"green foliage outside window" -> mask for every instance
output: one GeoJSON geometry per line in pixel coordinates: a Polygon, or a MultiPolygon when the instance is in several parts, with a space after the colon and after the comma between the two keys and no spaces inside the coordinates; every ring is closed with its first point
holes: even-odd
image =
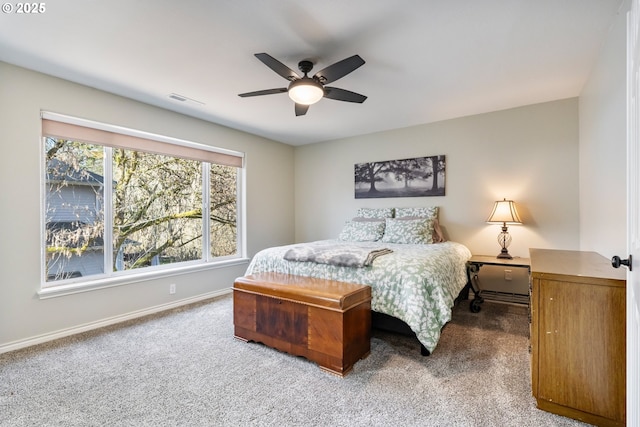
{"type": "Polygon", "coordinates": [[[110,233],[112,262],[107,274],[117,271],[238,255],[237,232],[238,168],[156,154],[59,139],[45,138],[46,178],[45,203],[47,281],[51,281],[104,273],[105,233],[110,233]],[[105,170],[112,170],[111,179],[105,180],[105,170]],[[204,227],[208,227],[208,237],[204,239],[204,227]],[[208,206],[203,210],[205,196],[209,201],[208,206]],[[202,248],[208,239],[208,253],[202,248]],[[106,210],[104,205],[110,201],[110,209],[106,210]],[[111,216],[105,221],[106,212],[111,212],[111,216]],[[207,220],[203,222],[203,211],[207,214],[207,220]],[[209,176],[203,181],[203,173],[209,176]]]}

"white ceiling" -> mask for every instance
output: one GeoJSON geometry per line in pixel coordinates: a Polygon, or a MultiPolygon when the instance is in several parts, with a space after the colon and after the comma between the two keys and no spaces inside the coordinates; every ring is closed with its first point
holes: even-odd
{"type": "Polygon", "coordinates": [[[525,105],[578,96],[585,82],[609,28],[623,0],[171,0],[57,0],[44,2],[44,14],[0,13],[0,60],[289,144],[299,145],[386,130],[525,105]],[[315,63],[313,72],[358,53],[367,63],[331,85],[369,96],[363,105],[324,99],[311,107],[305,116],[295,117],[293,103],[286,94],[239,98],[239,93],[287,86],[287,82],[253,56],[264,51],[296,71],[299,60],[310,59],[315,63]],[[172,92],[196,101],[179,102],[168,97],[172,92]]]}

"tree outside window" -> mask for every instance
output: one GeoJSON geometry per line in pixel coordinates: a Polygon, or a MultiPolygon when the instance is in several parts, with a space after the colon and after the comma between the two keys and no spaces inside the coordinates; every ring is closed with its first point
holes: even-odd
{"type": "Polygon", "coordinates": [[[46,163],[45,208],[46,282],[52,282],[90,276],[108,276],[120,271],[197,261],[211,261],[217,258],[239,255],[238,236],[238,168],[178,157],[50,137],[44,137],[44,147],[46,163]]]}

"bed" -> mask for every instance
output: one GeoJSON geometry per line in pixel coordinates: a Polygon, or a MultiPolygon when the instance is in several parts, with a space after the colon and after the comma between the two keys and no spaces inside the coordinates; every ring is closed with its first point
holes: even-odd
{"type": "Polygon", "coordinates": [[[338,239],[332,239],[268,248],[256,253],[247,269],[246,275],[265,272],[275,272],[370,285],[372,289],[371,310],[399,319],[409,327],[430,354],[437,346],[442,327],[451,320],[451,310],[456,298],[467,284],[466,262],[471,256],[469,249],[461,243],[442,240],[437,221],[437,207],[429,208],[360,209],[354,219],[347,222],[338,239]],[[374,256],[364,257],[365,253],[374,256]]]}

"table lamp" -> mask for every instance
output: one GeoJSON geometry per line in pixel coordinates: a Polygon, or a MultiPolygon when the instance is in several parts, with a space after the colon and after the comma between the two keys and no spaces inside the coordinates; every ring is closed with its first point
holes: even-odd
{"type": "Polygon", "coordinates": [[[487,220],[488,223],[502,223],[502,230],[497,239],[501,247],[501,251],[497,258],[504,259],[511,259],[513,258],[508,252],[507,248],[511,242],[512,238],[508,232],[507,224],[521,224],[522,222],[517,212],[516,206],[514,201],[505,199],[502,201],[496,201],[492,212],[487,220]]]}

